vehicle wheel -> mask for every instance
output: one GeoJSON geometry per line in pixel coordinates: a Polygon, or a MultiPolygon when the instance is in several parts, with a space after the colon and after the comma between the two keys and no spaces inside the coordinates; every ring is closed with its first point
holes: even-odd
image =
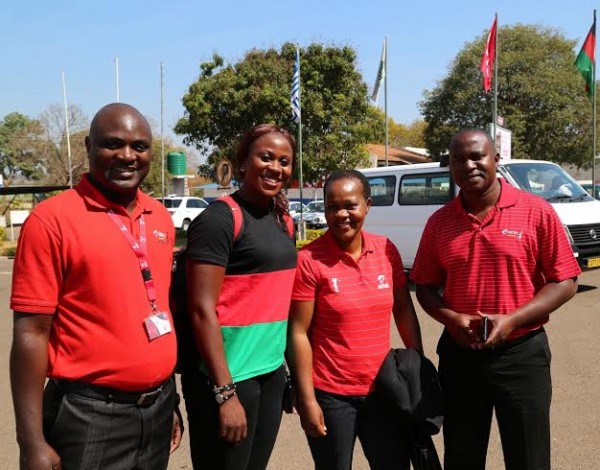
{"type": "Polygon", "coordinates": [[[187,231],[191,223],[191,220],[189,219],[184,219],[184,221],[182,223],[182,229],[185,231],[187,231]]]}

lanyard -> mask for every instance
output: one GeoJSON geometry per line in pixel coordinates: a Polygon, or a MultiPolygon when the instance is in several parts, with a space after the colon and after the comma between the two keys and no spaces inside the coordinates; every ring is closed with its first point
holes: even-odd
{"type": "Polygon", "coordinates": [[[139,243],[134,237],[125,225],[111,208],[107,213],[111,219],[123,234],[129,243],[133,251],[136,255],[138,259],[142,276],[152,310],[156,312],[158,310],[157,305],[157,297],[154,283],[146,254],[147,254],[147,247],[146,228],[143,215],[140,216],[140,238],[139,243]]]}

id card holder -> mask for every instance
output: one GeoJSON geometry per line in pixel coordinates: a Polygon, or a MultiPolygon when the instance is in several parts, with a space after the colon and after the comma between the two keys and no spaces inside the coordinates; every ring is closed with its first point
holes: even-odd
{"type": "Polygon", "coordinates": [[[156,312],[151,315],[144,320],[144,326],[147,334],[150,341],[169,333],[173,330],[167,312],[156,312]]]}

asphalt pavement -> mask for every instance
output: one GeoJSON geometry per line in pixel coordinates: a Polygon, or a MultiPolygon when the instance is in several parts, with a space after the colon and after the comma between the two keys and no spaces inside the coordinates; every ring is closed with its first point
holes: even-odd
{"type": "MultiPolygon", "coordinates": [[[[552,362],[553,385],[552,424],[552,470],[596,470],[600,468],[600,439],[597,432],[600,420],[600,347],[597,339],[600,329],[600,270],[585,272],[580,279],[580,291],[568,304],[552,314],[547,330],[553,355],[552,362]]],[[[13,414],[8,371],[12,318],[9,306],[12,260],[0,257],[0,303],[2,311],[0,318],[0,373],[3,379],[0,383],[0,470],[18,468],[18,449],[15,439],[13,414]]],[[[268,470],[308,470],[313,468],[312,459],[297,415],[285,415],[268,470]]],[[[421,310],[414,298],[420,320],[426,353],[437,364],[435,346],[441,330],[440,326],[421,310]]],[[[494,423],[488,454],[487,470],[500,470],[504,468],[498,432],[494,423]]],[[[189,444],[186,433],[181,447],[171,458],[169,469],[192,469],[189,454],[189,444]]],[[[357,443],[353,470],[367,470],[368,466],[357,443]]],[[[440,435],[434,438],[440,456],[443,452],[440,435]]],[[[392,335],[392,346],[402,345],[397,333],[392,335]]]]}

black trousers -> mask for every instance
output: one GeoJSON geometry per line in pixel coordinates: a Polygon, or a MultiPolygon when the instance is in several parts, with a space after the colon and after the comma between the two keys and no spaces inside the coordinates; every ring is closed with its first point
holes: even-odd
{"type": "Polygon", "coordinates": [[[550,371],[551,354],[546,333],[543,328],[491,351],[476,351],[459,347],[445,330],[438,344],[439,366],[439,375],[444,394],[445,406],[445,418],[443,428],[445,450],[444,463],[445,470],[484,470],[493,411],[496,412],[506,470],[550,470],[550,427],[549,414],[552,391],[550,371]]]}
{"type": "Polygon", "coordinates": [[[315,389],[317,400],[322,410],[327,431],[326,436],[316,438],[307,437],[316,470],[351,470],[354,446],[358,436],[371,470],[409,470],[409,432],[390,411],[385,400],[375,392],[366,396],[343,396],[315,389]]]}
{"type": "Polygon", "coordinates": [[[108,470],[158,470],[167,468],[173,424],[173,412],[175,408],[176,396],[175,386],[172,380],[166,382],[161,393],[153,404],[148,406],[110,402],[76,393],[65,393],[53,380],[49,380],[44,392],[43,413],[44,434],[47,441],[60,455],[63,470],[97,469],[108,470]]]}
{"type": "Polygon", "coordinates": [[[246,413],[248,436],[237,445],[229,444],[218,436],[219,421],[217,404],[207,377],[196,370],[186,370],[181,375],[182,390],[186,406],[192,463],[195,470],[262,470],[266,469],[280,426],[282,415],[282,402],[286,378],[285,369],[283,365],[275,371],[236,383],[237,395],[246,413]]]}

